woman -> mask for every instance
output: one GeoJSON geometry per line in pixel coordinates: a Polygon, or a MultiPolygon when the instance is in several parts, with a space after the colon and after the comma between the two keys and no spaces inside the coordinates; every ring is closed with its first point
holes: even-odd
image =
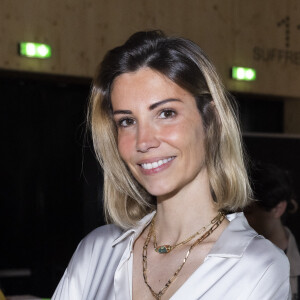
{"type": "Polygon", "coordinates": [[[283,253],[251,229],[242,213],[224,216],[226,212],[242,209],[248,202],[250,190],[243,159],[238,126],[228,99],[213,67],[201,49],[192,42],[181,38],[166,37],[161,31],[137,32],[123,45],[108,52],[101,64],[93,86],[89,116],[96,153],[104,171],[104,202],[108,225],[95,230],[80,243],[52,299],[264,299],[289,299],[289,265],[283,253]]]}

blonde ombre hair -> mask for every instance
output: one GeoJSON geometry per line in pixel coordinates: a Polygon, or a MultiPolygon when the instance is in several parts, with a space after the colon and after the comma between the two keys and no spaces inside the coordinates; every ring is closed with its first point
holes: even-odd
{"type": "Polygon", "coordinates": [[[155,199],[135,180],[119,155],[117,141],[117,129],[112,116],[112,109],[110,96],[113,83],[116,77],[124,73],[133,72],[143,67],[147,67],[159,72],[192,94],[195,98],[198,109],[201,114],[206,135],[205,141],[206,163],[212,196],[219,210],[228,211],[237,211],[246,206],[251,196],[251,191],[245,166],[239,126],[229,98],[213,66],[200,47],[191,41],[182,38],[165,36],[161,31],[137,32],[129,38],[124,45],[113,49],[107,53],[99,67],[93,83],[88,118],[91,128],[95,152],[104,172],[104,206],[107,222],[112,222],[125,229],[132,227],[144,216],[155,209],[155,199]]]}

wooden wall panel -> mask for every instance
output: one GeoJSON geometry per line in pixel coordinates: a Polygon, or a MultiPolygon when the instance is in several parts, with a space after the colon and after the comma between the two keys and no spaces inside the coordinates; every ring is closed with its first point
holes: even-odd
{"type": "Polygon", "coordinates": [[[14,0],[1,0],[0,5],[0,69],[21,70],[80,76],[93,76],[97,65],[107,50],[123,42],[132,33],[138,30],[160,28],[169,34],[182,35],[195,41],[206,51],[216,65],[227,87],[232,91],[265,94],[290,97],[300,97],[300,26],[300,4],[298,0],[253,0],[248,2],[237,0],[151,0],[28,0],[24,1],[14,0]],[[48,60],[22,58],[17,55],[17,44],[21,41],[48,42],[53,48],[53,57],[48,60]],[[234,65],[253,67],[258,71],[256,82],[238,82],[229,78],[229,69],[234,65]]]}
{"type": "MultiPolygon", "coordinates": [[[[300,99],[286,99],[285,103],[284,116],[285,123],[284,126],[284,131],[287,133],[294,134],[298,134],[300,139],[300,99]]],[[[299,198],[300,200],[300,196],[299,194],[299,198]]]]}

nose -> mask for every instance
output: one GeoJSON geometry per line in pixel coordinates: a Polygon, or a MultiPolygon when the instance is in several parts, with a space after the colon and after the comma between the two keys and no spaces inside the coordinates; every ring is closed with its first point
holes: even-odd
{"type": "Polygon", "coordinates": [[[136,145],[136,150],[143,153],[147,152],[151,149],[153,148],[157,148],[160,144],[157,133],[158,133],[156,128],[154,128],[154,126],[147,122],[143,122],[139,124],[137,132],[136,145]]]}

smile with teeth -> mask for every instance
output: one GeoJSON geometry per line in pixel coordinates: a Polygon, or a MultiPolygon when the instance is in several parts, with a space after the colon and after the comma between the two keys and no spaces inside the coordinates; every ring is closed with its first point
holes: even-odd
{"type": "Polygon", "coordinates": [[[146,163],[140,164],[140,165],[143,169],[147,169],[148,170],[156,168],[169,162],[175,158],[176,157],[171,157],[169,158],[156,161],[158,162],[146,163]]]}

